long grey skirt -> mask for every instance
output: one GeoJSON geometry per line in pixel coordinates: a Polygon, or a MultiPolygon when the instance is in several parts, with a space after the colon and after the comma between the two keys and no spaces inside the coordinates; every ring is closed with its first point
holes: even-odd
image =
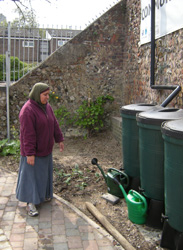
{"type": "Polygon", "coordinates": [[[52,154],[49,155],[45,157],[35,157],[35,165],[33,166],[28,164],[27,162],[27,158],[21,155],[19,170],[17,185],[16,190],[16,197],[19,201],[36,204],[39,204],[45,200],[45,198],[53,198],[53,167],[52,154]]]}

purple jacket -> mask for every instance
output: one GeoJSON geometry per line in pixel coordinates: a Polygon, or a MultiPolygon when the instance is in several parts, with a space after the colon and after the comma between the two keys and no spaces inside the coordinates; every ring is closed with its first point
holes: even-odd
{"type": "Polygon", "coordinates": [[[59,127],[59,125],[56,119],[52,109],[48,102],[46,105],[46,112],[40,107],[38,103],[31,99],[29,99],[24,105],[21,110],[19,115],[20,123],[20,132],[21,154],[23,156],[33,156],[31,155],[40,156],[46,156],[50,154],[53,150],[54,140],[58,143],[64,140],[63,135],[59,127]]]}

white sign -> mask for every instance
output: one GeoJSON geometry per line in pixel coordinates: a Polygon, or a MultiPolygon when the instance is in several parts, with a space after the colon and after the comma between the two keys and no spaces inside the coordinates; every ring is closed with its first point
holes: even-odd
{"type": "MultiPolygon", "coordinates": [[[[156,39],[173,32],[179,29],[183,28],[183,0],[155,0],[155,37],[156,39]]],[[[143,44],[147,43],[151,41],[151,0],[141,0],[141,20],[140,39],[140,43],[143,44]]]]}

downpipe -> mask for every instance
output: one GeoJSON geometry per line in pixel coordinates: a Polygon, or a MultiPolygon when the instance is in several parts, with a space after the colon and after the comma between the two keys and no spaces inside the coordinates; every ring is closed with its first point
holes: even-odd
{"type": "Polygon", "coordinates": [[[165,107],[174,99],[181,90],[181,87],[178,85],[169,85],[171,86],[165,85],[155,85],[155,78],[154,80],[155,73],[154,69],[155,61],[155,0],[151,0],[151,68],[150,85],[151,89],[168,90],[173,90],[173,91],[163,102],[160,106],[165,107]]]}

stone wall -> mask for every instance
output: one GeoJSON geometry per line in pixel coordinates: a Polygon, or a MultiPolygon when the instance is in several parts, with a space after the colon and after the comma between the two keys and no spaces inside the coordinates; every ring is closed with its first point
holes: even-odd
{"type": "MultiPolygon", "coordinates": [[[[151,44],[149,43],[141,46],[139,45],[140,39],[141,1],[135,0],[126,0],[126,25],[125,44],[123,52],[124,57],[123,60],[123,79],[122,83],[124,87],[125,91],[123,91],[122,97],[123,101],[127,95],[128,97],[127,103],[137,103],[141,102],[161,104],[171,92],[166,90],[152,90],[150,87],[150,74],[151,44]]],[[[183,73],[182,67],[183,59],[183,54],[182,50],[183,46],[183,29],[182,29],[156,40],[155,59],[155,85],[182,85],[183,73]]],[[[168,105],[171,106],[182,108],[182,90],[177,97],[168,105]]]]}
{"type": "MultiPolygon", "coordinates": [[[[152,90],[150,87],[150,61],[151,47],[150,43],[140,46],[140,22],[141,14],[140,1],[136,0],[123,0],[112,8],[106,13],[87,28],[54,53],[44,62],[14,85],[10,88],[10,102],[11,112],[10,123],[18,127],[18,114],[23,104],[27,99],[30,90],[34,83],[39,82],[45,82],[49,84],[52,90],[56,92],[60,97],[60,101],[57,106],[62,105],[66,106],[71,112],[76,110],[83,100],[94,99],[99,96],[108,94],[114,97],[115,101],[111,107],[112,115],[120,117],[120,107],[127,104],[143,102],[150,103],[161,104],[171,92],[166,90],[152,90]]],[[[181,85],[183,77],[182,63],[183,61],[183,29],[182,29],[161,38],[156,41],[155,75],[155,85],[181,85]]],[[[6,137],[6,106],[4,101],[5,95],[2,91],[0,97],[0,105],[1,127],[0,138],[6,137]]],[[[169,105],[182,109],[182,90],[177,96],[169,105]]]]}
{"type": "Polygon", "coordinates": [[[121,151],[122,143],[122,119],[121,117],[117,117],[113,116],[115,117],[111,117],[111,130],[113,135],[117,142],[118,140],[120,148],[121,151]]]}
{"type": "MultiPolygon", "coordinates": [[[[110,110],[118,113],[122,98],[122,85],[120,84],[122,76],[123,49],[125,40],[125,16],[123,12],[123,4],[121,3],[113,7],[105,14],[97,20],[86,29],[71,40],[55,52],[45,61],[41,65],[25,76],[10,88],[10,100],[11,114],[10,119],[11,125],[18,125],[18,114],[23,104],[27,99],[30,90],[34,83],[39,82],[43,82],[48,83],[53,91],[59,96],[61,101],[56,106],[63,105],[71,112],[76,110],[82,102],[83,100],[92,99],[92,100],[99,96],[108,94],[116,98],[110,110]]],[[[6,120],[2,120],[2,124],[1,137],[4,137],[6,133],[6,120]]],[[[5,107],[1,106],[0,116],[6,117],[5,107]]]]}

